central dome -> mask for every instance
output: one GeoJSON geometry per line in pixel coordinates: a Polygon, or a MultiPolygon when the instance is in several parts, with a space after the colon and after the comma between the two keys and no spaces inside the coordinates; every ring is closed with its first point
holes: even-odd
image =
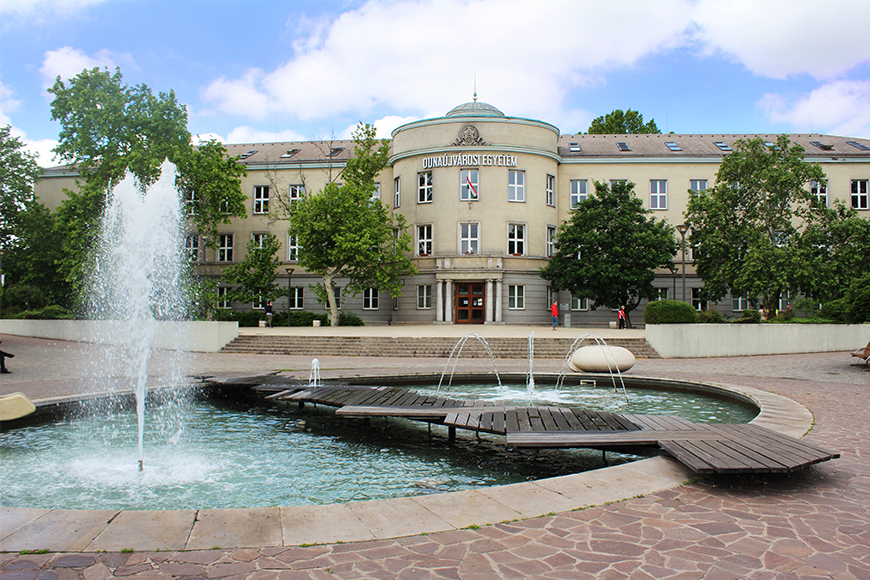
{"type": "Polygon", "coordinates": [[[481,102],[473,101],[456,106],[447,113],[446,117],[480,116],[489,117],[505,117],[504,113],[495,107],[489,104],[481,102]]]}

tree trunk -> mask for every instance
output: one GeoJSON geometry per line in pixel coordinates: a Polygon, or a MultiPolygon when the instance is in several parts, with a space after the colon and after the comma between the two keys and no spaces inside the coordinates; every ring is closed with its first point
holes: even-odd
{"type": "Polygon", "coordinates": [[[330,326],[335,327],[339,326],[338,309],[335,299],[335,295],[333,289],[333,275],[329,274],[325,274],[323,277],[324,288],[327,296],[327,302],[329,307],[330,317],[330,326]]]}

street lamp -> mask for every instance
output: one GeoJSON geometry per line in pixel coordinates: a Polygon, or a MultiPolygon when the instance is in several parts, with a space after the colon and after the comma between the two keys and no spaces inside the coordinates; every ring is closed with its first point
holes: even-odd
{"type": "Polygon", "coordinates": [[[292,288],[291,283],[292,273],[294,272],[294,268],[284,268],[288,276],[288,328],[291,324],[290,313],[290,308],[292,297],[292,288]]]}
{"type": "Polygon", "coordinates": [[[685,239],[686,233],[690,230],[690,226],[684,223],[676,226],[681,236],[682,271],[682,301],[685,302],[686,298],[686,283],[685,270],[686,266],[685,251],[685,239]]]}

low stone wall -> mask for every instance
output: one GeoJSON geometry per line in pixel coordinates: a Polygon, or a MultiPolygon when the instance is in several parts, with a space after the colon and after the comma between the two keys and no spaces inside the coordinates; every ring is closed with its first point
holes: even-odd
{"type": "MultiPolygon", "coordinates": [[[[69,320],[31,320],[3,319],[0,323],[0,333],[14,335],[70,341],[104,344],[117,344],[117,332],[122,323],[107,321],[69,320]]],[[[154,348],[195,352],[217,352],[227,344],[236,338],[239,334],[237,322],[197,322],[159,322],[151,344],[154,348]]]]}
{"type": "Polygon", "coordinates": [[[664,358],[684,358],[746,356],[756,355],[843,351],[850,352],[870,342],[870,324],[852,325],[818,324],[662,324],[658,325],[646,325],[645,329],[647,342],[664,358]]]}

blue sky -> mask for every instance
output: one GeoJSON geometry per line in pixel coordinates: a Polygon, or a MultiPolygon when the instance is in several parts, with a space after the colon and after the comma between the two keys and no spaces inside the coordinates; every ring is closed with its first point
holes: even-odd
{"type": "Polygon", "coordinates": [[[190,132],[234,143],[347,137],[359,121],[375,124],[383,137],[401,123],[440,115],[471,98],[476,84],[479,100],[495,105],[508,115],[544,120],[569,133],[584,132],[593,118],[619,108],[637,110],[664,130],[679,133],[825,133],[870,138],[870,45],[865,38],[870,6],[867,0],[660,0],[656,1],[494,0],[5,0],[0,5],[0,125],[10,124],[44,165],[53,165],[49,151],[56,143],[60,125],[51,121],[49,88],[58,75],[67,80],[86,67],[120,67],[126,84],[146,84],[155,92],[173,90],[188,110],[190,132]]]}

